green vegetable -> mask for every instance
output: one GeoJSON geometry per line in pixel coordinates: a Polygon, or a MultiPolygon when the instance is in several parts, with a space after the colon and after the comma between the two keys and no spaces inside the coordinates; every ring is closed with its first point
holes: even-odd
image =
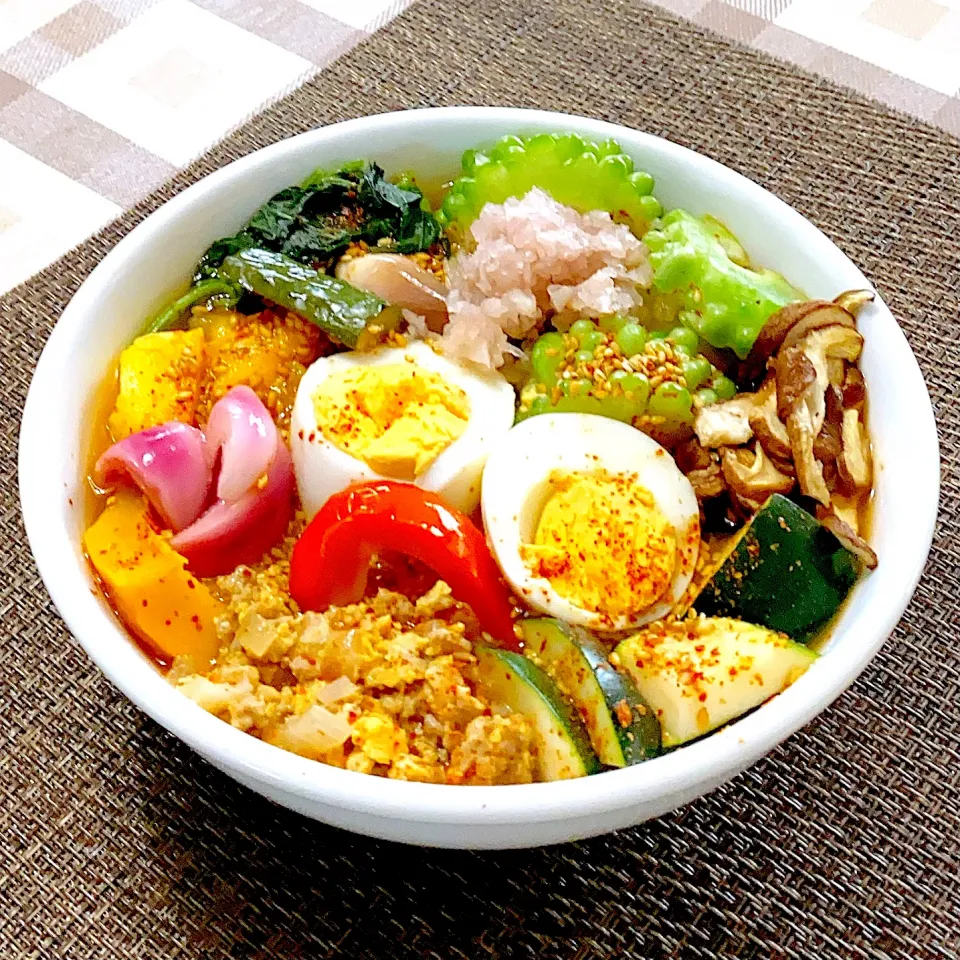
{"type": "Polygon", "coordinates": [[[592,334],[597,331],[594,324],[590,319],[582,318],[574,322],[570,327],[569,332],[579,340],[583,344],[584,338],[592,334]]]}
{"type": "Polygon", "coordinates": [[[239,298],[239,292],[233,284],[223,278],[215,277],[195,284],[183,295],[168,305],[147,323],[144,333],[152,333],[166,330],[173,326],[185,312],[198,303],[217,298],[233,304],[239,298]]]}
{"type": "Polygon", "coordinates": [[[653,180],[648,174],[634,171],[633,161],[615,141],[609,140],[599,144],[584,140],[574,134],[540,134],[526,137],[506,136],[487,151],[469,150],[463,155],[461,176],[453,183],[442,204],[439,217],[444,226],[457,226],[464,231],[475,220],[485,203],[501,203],[509,197],[522,197],[534,187],[540,187],[557,201],[581,211],[606,210],[619,222],[626,223],[640,236],[662,212],[662,207],[652,194],[653,180]]]}
{"type": "Polygon", "coordinates": [[[731,619],[706,617],[672,623],[655,630],[643,631],[619,643],[610,659],[631,678],[642,696],[653,708],[661,724],[664,746],[677,746],[728,723],[777,694],[801,676],[816,659],[818,654],[767,628],[731,619]]]}
{"type": "Polygon", "coordinates": [[[307,267],[281,253],[251,249],[227,257],[218,269],[218,275],[238,287],[285,307],[317,325],[334,340],[352,349],[364,346],[367,339],[375,339],[388,324],[389,316],[383,316],[384,302],[372,294],[358,289],[340,280],[307,267]],[[370,323],[376,318],[381,330],[373,330],[370,323]]]}
{"type": "Polygon", "coordinates": [[[195,280],[211,277],[225,258],[255,248],[279,252],[303,263],[329,265],[351,242],[364,241],[371,245],[381,245],[393,252],[410,253],[428,249],[441,239],[440,227],[424,202],[422,193],[408,178],[400,186],[387,180],[382,169],[370,161],[356,161],[335,172],[316,170],[302,185],[289,187],[279,192],[260,208],[237,235],[219,240],[210,247],[196,269],[195,280]]]}
{"type": "Polygon", "coordinates": [[[634,323],[626,323],[615,335],[616,343],[627,357],[634,356],[642,351],[646,342],[646,331],[641,325],[634,323]]]}
{"type": "Polygon", "coordinates": [[[557,378],[557,372],[564,359],[565,348],[563,335],[556,332],[548,332],[539,337],[532,348],[531,361],[534,373],[538,381],[542,383],[555,383],[557,378]]]}
{"type": "Polygon", "coordinates": [[[732,399],[736,393],[736,385],[731,379],[723,375],[719,375],[713,381],[712,386],[719,399],[724,401],[732,399]]]}
{"type": "Polygon", "coordinates": [[[565,335],[554,330],[541,335],[533,345],[531,356],[532,377],[522,391],[518,419],[546,412],[576,412],[593,413],[633,424],[642,429],[655,426],[663,436],[692,424],[695,406],[692,393],[699,390],[696,407],[715,401],[730,382],[704,357],[696,353],[696,335],[682,327],[666,333],[651,333],[634,320],[620,318],[621,322],[576,320],[565,335]],[[671,357],[672,366],[664,379],[660,355],[671,357]],[[651,381],[655,376],[662,381],[652,390],[651,381]],[[698,390],[709,384],[714,389],[698,390]],[[648,418],[657,418],[655,425],[648,418]]]}
{"type": "Polygon", "coordinates": [[[700,218],[703,224],[708,228],[712,235],[720,244],[733,262],[744,267],[750,267],[748,254],[734,234],[720,221],[711,215],[707,214],[700,218]]]}
{"type": "Polygon", "coordinates": [[[605,333],[616,334],[625,325],[630,322],[627,317],[616,315],[600,317],[596,322],[600,330],[605,333]]]}
{"type": "Polygon", "coordinates": [[[522,655],[500,649],[479,646],[474,649],[478,660],[477,668],[478,682],[492,700],[526,716],[535,728],[538,742],[537,777],[543,782],[579,777],[599,772],[600,765],[582,724],[561,694],[553,680],[533,662],[522,655]]]}
{"type": "Polygon", "coordinates": [[[607,651],[585,631],[554,619],[527,619],[521,622],[526,655],[532,657],[557,683],[560,690],[570,698],[590,737],[591,742],[601,762],[607,766],[622,767],[659,755],[661,744],[660,726],[652,709],[645,702],[627,676],[616,671],[607,658],[607,651]]]}
{"type": "MultiPolygon", "coordinates": [[[[381,301],[336,280],[331,288],[315,269],[299,276],[289,263],[329,267],[350,243],[360,241],[401,254],[425,250],[442,241],[441,229],[411,177],[392,184],[380,167],[369,161],[356,161],[335,172],[316,170],[303,184],[283,189],[262,206],[238,234],[218,240],[208,249],[195,270],[193,287],[148,321],[148,333],[172,327],[191,306],[218,296],[235,303],[241,291],[222,265],[230,258],[237,258],[251,269],[253,264],[286,271],[289,281],[284,302],[263,292],[259,294],[301,313],[295,303],[308,303],[313,312],[307,317],[347,346],[353,346],[358,320],[363,314],[368,319],[384,307],[381,301]],[[285,258],[272,264],[264,257],[272,253],[285,258]],[[304,282],[311,288],[293,289],[304,282]]],[[[257,280],[258,286],[274,289],[275,277],[257,280]]],[[[258,293],[251,277],[242,289],[258,293]]]]}
{"type": "Polygon", "coordinates": [[[653,393],[648,402],[648,410],[651,416],[662,417],[668,421],[687,422],[692,419],[692,399],[689,391],[678,383],[669,381],[659,385],[653,393]]]}
{"type": "Polygon", "coordinates": [[[682,365],[684,377],[688,389],[692,390],[696,390],[712,376],[714,372],[708,360],[700,355],[684,361],[682,365]]]}
{"type": "Polygon", "coordinates": [[[860,561],[811,515],[788,499],[777,494],[771,496],[729,547],[726,556],[694,602],[697,611],[710,615],[729,615],[743,618],[780,631],[800,642],[808,642],[837,611],[860,575],[860,561]]]}
{"type": "Polygon", "coordinates": [[[659,225],[644,236],[654,271],[654,285],[661,293],[678,295],[683,302],[678,319],[708,343],[717,348],[731,348],[742,360],[746,357],[762,326],[772,314],[788,303],[803,299],[803,295],[779,274],[771,270],[752,270],[730,257],[732,235],[716,221],[706,222],[682,210],[675,210],[665,215],[659,225]]]}
{"type": "Polygon", "coordinates": [[[694,330],[684,327],[675,327],[668,331],[667,335],[667,339],[671,340],[678,349],[689,356],[693,356],[697,354],[699,349],[699,338],[694,330]]]}

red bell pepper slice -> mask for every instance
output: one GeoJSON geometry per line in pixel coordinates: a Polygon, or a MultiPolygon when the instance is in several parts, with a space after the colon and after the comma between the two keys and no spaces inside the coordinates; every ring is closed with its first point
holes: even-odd
{"type": "Polygon", "coordinates": [[[290,587],[292,597],[303,610],[323,611],[327,606],[353,604],[363,597],[371,557],[377,551],[390,550],[405,554],[427,565],[450,586],[453,596],[471,606],[483,630],[504,647],[519,650],[510,595],[480,529],[469,518],[444,503],[438,496],[409,483],[380,480],[356,484],[331,497],[310,522],[294,549],[291,562],[290,587]]]}

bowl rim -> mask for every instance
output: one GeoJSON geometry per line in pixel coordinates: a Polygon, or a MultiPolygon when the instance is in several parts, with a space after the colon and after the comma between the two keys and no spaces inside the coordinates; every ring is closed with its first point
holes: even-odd
{"type": "MultiPolygon", "coordinates": [[[[522,824],[587,817],[643,805],[670,794],[693,797],[750,765],[818,714],[858,677],[897,624],[919,581],[931,545],[939,498],[939,449],[933,412],[920,369],[902,331],[891,316],[909,363],[898,374],[899,389],[919,402],[917,437],[923,456],[914,465],[921,489],[911,517],[912,534],[899,560],[897,593],[883,609],[870,609],[847,627],[852,640],[830,652],[793,685],[765,705],[718,732],[644,764],[572,781],[491,787],[437,785],[390,780],[336,768],[286,752],[239,731],[205,711],[176,690],[150,665],[148,673],[121,667],[110,649],[118,634],[129,644],[126,633],[109,619],[100,600],[91,595],[91,577],[69,536],[50,535],[42,477],[49,459],[43,437],[43,393],[55,380],[58,367],[68,362],[69,332],[93,313],[98,297],[146,232],[160,233],[198,200],[240,176],[277,163],[304,146],[396,124],[499,119],[521,128],[526,124],[579,127],[599,137],[623,138],[626,133],[636,150],[652,144],[680,158],[694,177],[703,172],[734,194],[771,206],[796,231],[800,243],[846,262],[867,289],[873,287],[836,245],[792,207],[749,179],[714,160],[665,139],[616,124],[560,112],[494,107],[446,107],[383,113],[328,125],[259,149],[201,179],[159,207],[119,241],[82,284],[54,328],[34,372],[21,423],[18,472],[22,513],[29,542],[42,579],[69,629],[110,681],[144,712],[219,768],[307,801],[398,821],[430,821],[441,825],[522,824]]],[[[878,295],[876,308],[889,312],[878,295]]]]}

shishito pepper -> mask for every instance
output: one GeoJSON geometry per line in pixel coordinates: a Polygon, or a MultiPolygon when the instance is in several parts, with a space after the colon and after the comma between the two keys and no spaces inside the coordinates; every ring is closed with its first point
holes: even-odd
{"type": "Polygon", "coordinates": [[[262,249],[251,249],[226,257],[217,271],[217,276],[236,285],[239,289],[252,293],[285,307],[315,324],[335,341],[353,349],[362,349],[374,345],[379,339],[378,334],[396,322],[395,311],[385,308],[384,302],[374,295],[296,261],[284,254],[262,249]],[[371,327],[377,325],[379,329],[372,332],[371,327]]]}
{"type": "Polygon", "coordinates": [[[448,584],[454,597],[471,606],[482,628],[504,647],[519,649],[509,594],[481,531],[469,518],[444,503],[434,494],[409,483],[381,480],[356,484],[331,497],[315,516],[296,545],[291,560],[290,594],[303,610],[323,610],[332,605],[356,603],[363,596],[372,554],[384,550],[395,551],[422,561],[448,584]]]}
{"type": "Polygon", "coordinates": [[[681,299],[680,321],[715,348],[732,348],[741,360],[746,357],[765,322],[773,313],[789,303],[804,299],[803,295],[778,273],[769,269],[753,270],[730,258],[732,234],[679,208],[665,215],[657,228],[644,235],[654,273],[654,284],[661,293],[678,295],[681,299]]]}
{"type": "Polygon", "coordinates": [[[376,345],[384,332],[395,328],[400,318],[399,310],[386,304],[377,296],[302,263],[282,253],[252,247],[227,256],[216,268],[214,277],[199,281],[185,294],[167,306],[147,324],[147,332],[163,331],[175,324],[188,308],[203,301],[229,308],[236,304],[244,293],[250,293],[286,308],[316,325],[335,342],[352,349],[367,349],[376,345]]]}

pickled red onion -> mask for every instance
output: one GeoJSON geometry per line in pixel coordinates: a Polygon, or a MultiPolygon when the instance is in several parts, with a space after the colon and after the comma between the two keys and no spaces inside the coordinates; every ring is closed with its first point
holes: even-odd
{"type": "Polygon", "coordinates": [[[233,388],[214,405],[204,431],[208,447],[208,456],[213,463],[219,451],[221,461],[217,484],[217,498],[226,501],[237,501],[265,474],[277,450],[278,438],[276,427],[269,412],[251,388],[241,385],[233,388]]]}
{"type": "Polygon", "coordinates": [[[207,499],[212,480],[211,458],[207,455],[204,434],[196,428],[177,421],[171,421],[131,435],[117,442],[101,455],[94,468],[94,477],[98,484],[107,484],[125,476],[140,489],[165,522],[176,532],[186,527],[198,518],[207,499]]]}
{"type": "Polygon", "coordinates": [[[190,569],[199,577],[217,576],[231,571],[239,565],[256,562],[281,539],[293,515],[293,501],[294,479],[291,456],[285,445],[278,439],[275,455],[265,472],[262,486],[256,482],[236,500],[219,499],[195,522],[172,538],[171,546],[187,558],[190,569]]]}

